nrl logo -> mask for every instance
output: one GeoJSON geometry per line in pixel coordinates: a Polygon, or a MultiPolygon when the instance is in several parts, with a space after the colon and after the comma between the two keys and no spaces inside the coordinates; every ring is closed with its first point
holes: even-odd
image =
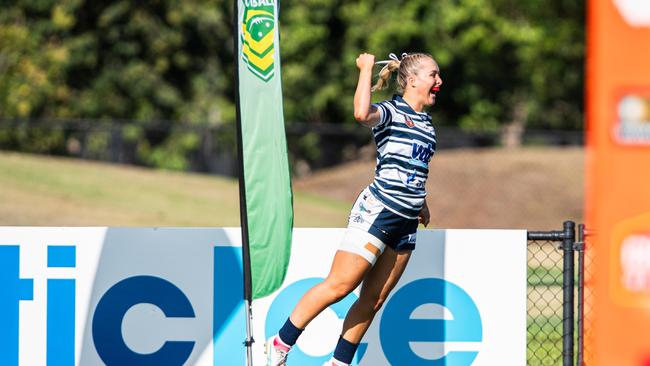
{"type": "Polygon", "coordinates": [[[275,20],[274,13],[275,9],[275,0],[244,0],[245,8],[242,21],[241,37],[242,41],[242,58],[251,72],[264,81],[268,81],[273,77],[274,71],[274,50],[275,20]]]}

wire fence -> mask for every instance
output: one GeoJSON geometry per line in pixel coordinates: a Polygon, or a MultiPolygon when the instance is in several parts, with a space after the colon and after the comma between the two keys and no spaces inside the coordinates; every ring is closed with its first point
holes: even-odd
{"type": "Polygon", "coordinates": [[[558,247],[558,243],[550,241],[529,241],[528,246],[527,332],[527,365],[531,366],[544,365],[552,365],[556,366],[562,364],[562,351],[563,339],[562,335],[563,305],[563,291],[562,287],[563,281],[563,253],[558,247]]]}
{"type": "Polygon", "coordinates": [[[527,329],[527,365],[532,366],[544,365],[581,366],[588,364],[592,356],[590,350],[585,348],[585,340],[591,336],[589,324],[593,299],[588,285],[591,278],[588,270],[593,259],[591,253],[586,249],[589,247],[584,225],[578,225],[577,236],[574,222],[566,221],[563,231],[535,232],[528,232],[527,329]]]}

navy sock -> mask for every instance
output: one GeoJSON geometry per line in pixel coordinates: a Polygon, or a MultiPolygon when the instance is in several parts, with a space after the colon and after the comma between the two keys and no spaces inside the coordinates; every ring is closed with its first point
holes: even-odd
{"type": "Polygon", "coordinates": [[[289,346],[293,346],[303,331],[303,329],[299,329],[293,324],[289,318],[288,318],[283,327],[279,330],[278,334],[280,338],[285,344],[289,346]]]}
{"type": "Polygon", "coordinates": [[[339,361],[347,364],[351,364],[355,353],[359,345],[360,344],[355,344],[350,342],[346,340],[341,336],[336,346],[334,353],[334,358],[339,361]]]}

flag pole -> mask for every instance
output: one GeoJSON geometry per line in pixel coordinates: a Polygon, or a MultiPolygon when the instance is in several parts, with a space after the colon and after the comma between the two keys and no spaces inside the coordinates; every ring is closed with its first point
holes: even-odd
{"type": "Polygon", "coordinates": [[[247,210],[246,201],[246,195],[244,171],[243,146],[241,119],[239,79],[239,65],[240,61],[239,50],[240,41],[239,32],[239,13],[238,0],[234,0],[233,14],[234,60],[234,90],[236,110],[237,150],[239,173],[240,218],[242,239],[244,294],[246,326],[246,338],[244,342],[246,349],[247,366],[253,366],[252,355],[252,346],[254,342],[252,328],[252,293],[251,268],[247,210]]]}

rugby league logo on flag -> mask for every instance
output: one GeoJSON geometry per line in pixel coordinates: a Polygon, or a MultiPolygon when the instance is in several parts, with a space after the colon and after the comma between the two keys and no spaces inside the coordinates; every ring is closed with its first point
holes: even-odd
{"type": "Polygon", "coordinates": [[[243,15],[241,32],[242,44],[242,58],[251,72],[264,81],[268,81],[273,77],[274,71],[274,48],[275,26],[275,0],[244,0],[245,11],[243,15]]]}

